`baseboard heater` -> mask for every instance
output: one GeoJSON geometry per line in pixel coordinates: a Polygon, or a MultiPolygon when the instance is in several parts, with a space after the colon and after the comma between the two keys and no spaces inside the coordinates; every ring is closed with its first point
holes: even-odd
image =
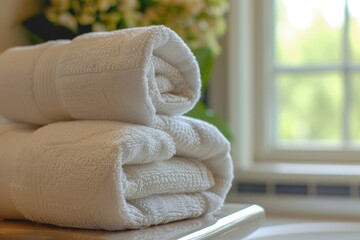
{"type": "Polygon", "coordinates": [[[344,184],[340,185],[328,184],[321,183],[317,184],[292,184],[280,182],[274,183],[245,182],[238,182],[236,186],[237,191],[239,194],[246,193],[268,194],[283,195],[321,196],[332,197],[360,197],[360,186],[353,186],[344,184]]]}

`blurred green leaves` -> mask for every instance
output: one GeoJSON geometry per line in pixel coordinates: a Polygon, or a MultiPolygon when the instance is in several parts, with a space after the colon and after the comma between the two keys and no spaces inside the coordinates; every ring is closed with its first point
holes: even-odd
{"type": "Polygon", "coordinates": [[[228,140],[231,140],[231,132],[228,124],[226,120],[217,114],[211,109],[207,107],[205,100],[206,89],[208,85],[210,77],[213,72],[213,70],[216,58],[214,53],[211,49],[207,47],[202,47],[204,48],[194,49],[193,52],[199,64],[201,76],[202,85],[201,92],[202,96],[200,100],[190,112],[185,115],[203,120],[212,124],[218,128],[224,135],[228,140]]]}
{"type": "Polygon", "coordinates": [[[218,128],[224,135],[230,141],[232,136],[227,121],[220,116],[218,115],[212,110],[206,107],[206,106],[203,102],[199,101],[195,106],[187,115],[188,116],[199,119],[203,120],[212,124],[218,128]]]}
{"type": "Polygon", "coordinates": [[[215,60],[216,58],[214,52],[208,47],[203,47],[201,48],[192,50],[199,64],[201,76],[202,85],[202,89],[201,90],[202,96],[204,96],[207,85],[213,71],[215,60]]]}

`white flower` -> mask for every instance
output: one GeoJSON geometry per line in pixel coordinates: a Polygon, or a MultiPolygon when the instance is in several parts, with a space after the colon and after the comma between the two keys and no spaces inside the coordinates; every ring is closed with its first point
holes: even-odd
{"type": "Polygon", "coordinates": [[[107,30],[105,25],[101,23],[97,22],[93,24],[92,27],[92,31],[97,32],[102,32],[107,30]]]}
{"type": "Polygon", "coordinates": [[[77,26],[78,26],[76,18],[74,16],[67,12],[63,12],[58,15],[57,23],[63,26],[68,28],[74,32],[78,31],[77,30],[77,26]]]}
{"type": "Polygon", "coordinates": [[[83,13],[77,18],[80,24],[83,25],[90,25],[94,23],[95,21],[95,16],[91,14],[83,13]]]}
{"type": "Polygon", "coordinates": [[[106,31],[130,27],[162,24],[171,28],[179,34],[189,45],[193,49],[204,47],[210,47],[214,54],[218,54],[220,50],[217,37],[225,33],[226,23],[224,16],[229,7],[228,0],[134,0],[51,0],[45,11],[46,18],[53,23],[61,25],[72,30],[76,34],[78,34],[78,26],[91,25],[93,31],[106,31]]]}
{"type": "Polygon", "coordinates": [[[52,22],[57,22],[58,16],[58,14],[57,14],[55,9],[52,7],[48,8],[45,11],[45,15],[48,20],[52,22]]]}
{"type": "Polygon", "coordinates": [[[68,10],[69,6],[69,0],[51,0],[51,4],[55,9],[65,11],[63,10],[68,10]]]}
{"type": "Polygon", "coordinates": [[[97,4],[98,8],[100,11],[105,12],[111,7],[116,5],[116,1],[114,0],[98,0],[97,4]]]}

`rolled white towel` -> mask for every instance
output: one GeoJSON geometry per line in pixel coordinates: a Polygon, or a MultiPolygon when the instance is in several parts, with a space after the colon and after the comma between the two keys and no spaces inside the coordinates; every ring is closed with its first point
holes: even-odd
{"type": "MultiPolygon", "coordinates": [[[[0,199],[12,199],[6,203],[7,211],[0,207],[0,218],[25,218],[37,222],[69,227],[112,230],[133,229],[189,218],[197,217],[214,211],[220,208],[230,187],[233,176],[231,159],[229,153],[229,143],[214,127],[201,121],[183,117],[176,118],[162,117],[161,130],[142,126],[109,121],[78,121],[54,123],[40,128],[33,132],[28,132],[26,137],[22,136],[25,142],[19,146],[6,145],[14,154],[9,156],[4,148],[0,145],[0,160],[6,167],[0,169],[0,183],[6,186],[7,191],[0,191],[0,199]],[[3,175],[3,171],[10,171],[13,175],[3,175]]],[[[0,137],[0,143],[10,137],[16,139],[20,130],[15,129],[0,137]]]]}
{"type": "Polygon", "coordinates": [[[114,120],[145,125],[149,125],[157,122],[157,115],[180,115],[190,110],[199,98],[200,94],[200,76],[197,62],[191,51],[175,32],[163,26],[152,26],[150,27],[132,28],[110,32],[98,33],[91,33],[80,36],[71,41],[65,40],[53,41],[33,46],[11,48],[0,55],[0,115],[12,120],[37,124],[45,124],[56,121],[76,119],[89,120],[114,120]]]}

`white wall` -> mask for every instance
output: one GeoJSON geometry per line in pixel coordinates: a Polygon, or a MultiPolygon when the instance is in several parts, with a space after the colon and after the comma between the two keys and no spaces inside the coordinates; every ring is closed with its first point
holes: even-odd
{"type": "Polygon", "coordinates": [[[13,46],[24,45],[28,43],[25,36],[25,32],[21,26],[21,20],[32,14],[36,12],[38,4],[36,3],[40,0],[1,0],[0,3],[0,53],[6,49],[13,46]]]}
{"type": "MultiPolygon", "coordinates": [[[[0,53],[1,53],[8,48],[15,46],[24,45],[29,43],[26,39],[26,35],[24,30],[21,26],[21,20],[31,15],[37,11],[36,4],[38,0],[0,0],[0,53]]],[[[0,115],[0,123],[4,121],[0,115]]]]}

